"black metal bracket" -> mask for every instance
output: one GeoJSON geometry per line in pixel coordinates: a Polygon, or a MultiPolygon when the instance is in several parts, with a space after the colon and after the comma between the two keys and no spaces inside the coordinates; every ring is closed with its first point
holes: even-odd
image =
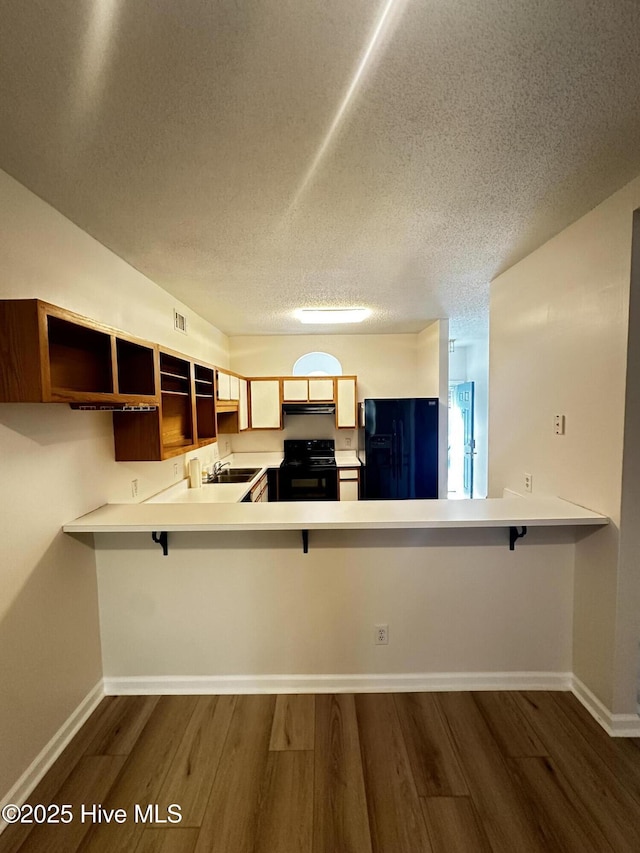
{"type": "Polygon", "coordinates": [[[509,548],[511,551],[515,550],[515,544],[517,540],[524,537],[527,533],[527,527],[522,525],[521,532],[518,532],[518,528],[512,525],[510,528],[509,544],[509,548]]]}
{"type": "Polygon", "coordinates": [[[308,530],[303,530],[301,531],[302,537],[303,553],[306,554],[308,553],[308,537],[309,535],[308,530]]]}
{"type": "Polygon", "coordinates": [[[168,556],[168,535],[166,531],[158,533],[152,531],[152,540],[161,546],[164,556],[168,556]]]}

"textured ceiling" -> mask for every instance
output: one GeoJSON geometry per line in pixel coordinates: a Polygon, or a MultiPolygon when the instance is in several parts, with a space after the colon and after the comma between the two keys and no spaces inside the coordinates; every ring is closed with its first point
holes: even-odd
{"type": "Polygon", "coordinates": [[[0,166],[142,272],[229,334],[313,333],[290,316],[295,307],[366,305],[374,312],[360,327],[335,327],[334,332],[417,332],[435,318],[450,317],[452,338],[472,338],[485,327],[489,280],[640,172],[640,4],[633,0],[199,0],[39,0],[0,0],[0,166]]]}

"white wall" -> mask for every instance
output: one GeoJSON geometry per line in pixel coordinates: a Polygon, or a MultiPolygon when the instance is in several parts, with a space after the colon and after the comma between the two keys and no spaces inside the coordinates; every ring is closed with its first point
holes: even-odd
{"type": "MultiPolygon", "coordinates": [[[[173,463],[115,463],[110,414],[73,412],[64,404],[1,404],[0,409],[0,456],[2,463],[0,562],[0,665],[3,700],[0,704],[0,795],[7,791],[102,675],[94,553],[91,547],[59,532],[62,524],[108,501],[131,500],[130,479],[138,478],[140,498],[148,496],[174,482],[173,463]]],[[[228,359],[226,337],[149,281],[4,173],[0,172],[0,298],[40,298],[164,345],[226,366],[228,359]],[[172,330],[172,310],[174,306],[187,313],[190,334],[186,337],[172,330]]],[[[178,458],[180,478],[185,457],[178,458]]]]}
{"type": "Polygon", "coordinates": [[[456,345],[455,351],[449,354],[449,382],[465,382],[467,378],[467,360],[466,356],[467,350],[467,346],[456,345]]]}
{"type": "Polygon", "coordinates": [[[636,564],[632,572],[618,562],[630,268],[633,211],[640,203],[640,179],[634,181],[497,279],[491,286],[490,336],[490,493],[497,496],[505,486],[522,492],[524,471],[532,473],[534,493],[555,494],[610,516],[612,525],[584,538],[577,544],[574,619],[574,672],[613,713],[634,713],[638,660],[638,618],[625,613],[624,602],[640,582],[636,564]],[[566,415],[566,435],[554,436],[553,419],[555,413],[566,415]]]}
{"type": "Polygon", "coordinates": [[[532,529],[525,543],[509,552],[507,530],[425,531],[309,531],[309,554],[303,554],[299,532],[170,534],[169,555],[164,558],[148,536],[135,535],[96,536],[105,677],[358,674],[531,672],[564,673],[570,671],[574,545],[567,531],[532,529]],[[374,625],[389,624],[389,646],[374,646],[374,625]]]}
{"type": "Polygon", "coordinates": [[[489,434],[488,424],[489,382],[489,338],[488,333],[486,338],[473,341],[465,348],[466,356],[466,369],[467,381],[474,381],[474,434],[476,445],[476,455],[474,465],[474,498],[483,498],[487,496],[488,486],[488,456],[489,434]]]}

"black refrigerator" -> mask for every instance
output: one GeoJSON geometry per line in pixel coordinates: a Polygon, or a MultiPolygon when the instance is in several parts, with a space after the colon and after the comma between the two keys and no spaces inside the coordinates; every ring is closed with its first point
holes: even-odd
{"type": "Polygon", "coordinates": [[[393,499],[429,499],[438,497],[438,424],[439,402],[438,398],[400,398],[396,399],[365,399],[364,405],[365,499],[370,500],[393,499]]]}

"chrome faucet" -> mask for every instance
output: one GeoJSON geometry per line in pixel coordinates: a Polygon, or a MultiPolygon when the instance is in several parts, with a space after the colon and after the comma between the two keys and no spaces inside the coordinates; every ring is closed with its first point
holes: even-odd
{"type": "Polygon", "coordinates": [[[230,467],[230,463],[228,462],[223,463],[219,461],[216,461],[213,466],[211,473],[203,472],[202,478],[204,483],[209,483],[214,482],[214,478],[222,471],[224,467],[230,467]]]}

